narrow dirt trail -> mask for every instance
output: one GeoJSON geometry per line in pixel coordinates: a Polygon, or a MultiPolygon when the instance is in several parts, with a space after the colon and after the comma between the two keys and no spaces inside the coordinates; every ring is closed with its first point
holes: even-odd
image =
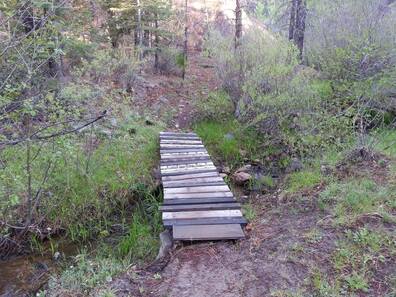
{"type": "Polygon", "coordinates": [[[134,102],[139,109],[146,112],[149,106],[151,115],[162,119],[166,119],[169,127],[176,130],[183,129],[187,129],[190,125],[193,114],[194,104],[199,98],[207,97],[208,93],[217,89],[220,87],[220,83],[216,76],[211,60],[202,56],[201,52],[190,52],[188,59],[188,66],[186,70],[186,76],[184,82],[179,76],[171,75],[154,74],[150,71],[143,75],[143,81],[139,82],[137,89],[135,91],[136,102],[134,102]]]}
{"type": "Polygon", "coordinates": [[[290,296],[284,294],[293,292],[297,293],[299,289],[303,287],[312,269],[325,267],[335,243],[336,234],[334,229],[326,227],[319,227],[322,235],[320,240],[313,240],[306,235],[314,228],[318,228],[317,224],[321,217],[320,213],[307,205],[298,210],[294,209],[293,215],[290,208],[285,207],[281,210],[271,205],[277,200],[272,196],[267,196],[253,202],[258,211],[256,219],[251,222],[246,229],[247,239],[239,241],[208,242],[179,245],[173,251],[169,261],[164,269],[152,272],[133,270],[112,284],[112,288],[118,292],[116,296],[195,297],[235,297],[290,296]]]}

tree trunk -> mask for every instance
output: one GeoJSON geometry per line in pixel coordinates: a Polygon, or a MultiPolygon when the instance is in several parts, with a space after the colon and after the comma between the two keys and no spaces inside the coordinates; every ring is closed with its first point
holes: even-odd
{"type": "Polygon", "coordinates": [[[299,50],[299,56],[301,61],[303,57],[304,41],[306,22],[306,0],[297,0],[298,2],[297,10],[296,15],[296,29],[294,35],[294,41],[299,50]]]}
{"type": "Polygon", "coordinates": [[[184,40],[183,56],[184,60],[183,63],[182,76],[183,80],[185,79],[186,69],[186,65],[188,57],[188,0],[185,0],[185,21],[184,40]]]}
{"type": "Polygon", "coordinates": [[[296,19],[297,1],[298,0],[292,0],[290,17],[289,32],[289,40],[294,40],[294,36],[296,19]]]}
{"type": "Polygon", "coordinates": [[[155,47],[154,67],[156,72],[158,72],[159,66],[159,43],[158,20],[158,13],[155,13],[155,20],[154,24],[155,28],[154,47],[155,47]]]}
{"type": "Polygon", "coordinates": [[[242,12],[240,2],[240,0],[236,0],[235,19],[235,49],[237,49],[240,44],[240,40],[242,36],[242,12]]]}
{"type": "Polygon", "coordinates": [[[137,0],[137,5],[138,29],[138,36],[139,40],[138,45],[138,56],[139,60],[142,60],[143,56],[142,52],[143,46],[143,36],[141,18],[141,13],[140,0],[137,0]]]}

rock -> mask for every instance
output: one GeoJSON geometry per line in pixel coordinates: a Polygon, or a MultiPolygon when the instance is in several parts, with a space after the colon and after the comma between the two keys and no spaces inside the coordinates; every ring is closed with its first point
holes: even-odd
{"type": "Polygon", "coordinates": [[[160,233],[160,238],[161,244],[156,260],[166,257],[173,245],[173,239],[169,231],[167,230],[164,231],[160,233]]]}
{"type": "Polygon", "coordinates": [[[239,197],[239,201],[242,203],[247,203],[249,200],[249,196],[245,195],[239,197]]]}
{"type": "Polygon", "coordinates": [[[118,125],[117,119],[116,118],[112,118],[110,119],[110,123],[113,127],[117,127],[118,125]]]}
{"type": "Polygon", "coordinates": [[[322,175],[327,176],[331,175],[333,171],[333,170],[330,166],[326,165],[321,165],[320,169],[322,174],[322,175]]]}
{"type": "Polygon", "coordinates": [[[246,173],[250,171],[252,167],[249,163],[248,165],[245,165],[241,167],[237,170],[236,171],[237,173],[242,172],[246,173]]]}
{"type": "Polygon", "coordinates": [[[223,179],[228,176],[226,173],[220,173],[220,175],[219,173],[220,177],[224,178],[223,179]]]}
{"type": "Polygon", "coordinates": [[[293,158],[290,163],[286,170],[287,173],[290,173],[299,171],[303,169],[303,165],[301,161],[299,159],[295,158],[293,158]]]}
{"type": "Polygon", "coordinates": [[[252,179],[252,177],[249,173],[245,172],[235,172],[232,176],[234,183],[238,185],[243,185],[252,179]]]}
{"type": "Polygon", "coordinates": [[[232,140],[236,138],[235,137],[233,133],[228,133],[224,135],[224,138],[228,140],[232,140]]]}
{"type": "Polygon", "coordinates": [[[224,166],[221,170],[221,172],[227,174],[227,175],[231,173],[231,171],[229,167],[228,166],[224,166]]]}
{"type": "Polygon", "coordinates": [[[56,261],[60,260],[61,256],[61,253],[58,251],[54,253],[53,257],[54,261],[56,261]]]}

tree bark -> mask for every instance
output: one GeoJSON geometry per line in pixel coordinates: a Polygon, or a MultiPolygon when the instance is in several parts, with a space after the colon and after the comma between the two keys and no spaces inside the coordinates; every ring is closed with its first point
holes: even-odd
{"type": "Polygon", "coordinates": [[[303,57],[304,41],[306,22],[306,0],[297,0],[298,2],[296,16],[296,29],[294,35],[294,39],[295,43],[299,50],[299,56],[301,61],[303,57]]]}
{"type": "Polygon", "coordinates": [[[295,25],[296,20],[297,0],[292,0],[291,9],[290,17],[289,32],[289,40],[294,40],[295,25]]]}
{"type": "Polygon", "coordinates": [[[142,28],[141,11],[140,0],[137,0],[137,6],[138,30],[138,36],[139,40],[138,45],[139,49],[138,50],[138,56],[139,60],[142,60],[143,56],[142,52],[143,46],[143,35],[142,28]]]}
{"type": "Polygon", "coordinates": [[[235,19],[235,49],[237,49],[240,44],[240,40],[242,36],[242,11],[240,3],[240,0],[236,0],[235,19]]]}
{"type": "Polygon", "coordinates": [[[184,59],[183,64],[182,77],[183,81],[185,79],[186,69],[186,65],[188,57],[188,0],[185,0],[185,21],[184,38],[183,57],[184,59]]]}
{"type": "Polygon", "coordinates": [[[154,45],[155,49],[154,66],[154,67],[156,71],[157,72],[159,68],[159,40],[158,27],[159,29],[158,22],[158,13],[155,13],[155,23],[154,21],[155,30],[154,45]]]}

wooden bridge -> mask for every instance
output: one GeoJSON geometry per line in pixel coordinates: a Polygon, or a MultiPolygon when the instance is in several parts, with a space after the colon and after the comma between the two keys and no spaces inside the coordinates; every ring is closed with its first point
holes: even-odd
{"type": "Polygon", "coordinates": [[[164,201],[161,209],[164,226],[173,230],[173,239],[178,240],[207,240],[240,239],[245,237],[241,225],[246,225],[246,220],[242,217],[241,206],[235,199],[229,188],[219,174],[201,140],[195,133],[184,133],[160,132],[161,173],[164,191],[164,201]]]}

